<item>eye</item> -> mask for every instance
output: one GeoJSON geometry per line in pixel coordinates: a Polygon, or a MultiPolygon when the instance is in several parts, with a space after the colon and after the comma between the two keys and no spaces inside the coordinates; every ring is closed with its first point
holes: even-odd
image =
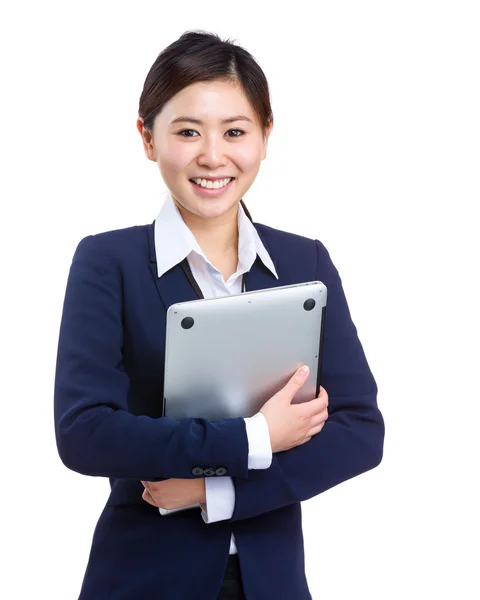
{"type": "Polygon", "coordinates": [[[232,129],[227,132],[228,133],[235,132],[240,132],[239,135],[229,136],[232,137],[239,137],[245,133],[243,130],[239,129],[232,129]]]}
{"type": "Polygon", "coordinates": [[[185,129],[187,130],[183,130],[179,132],[178,131],[178,136],[179,135],[183,137],[192,137],[194,136],[187,135],[183,135],[184,133],[189,132],[195,132],[196,134],[195,130],[191,129],[185,129]]]}
{"type": "MultiPolygon", "coordinates": [[[[233,132],[237,132],[237,134],[233,135],[229,135],[229,137],[234,138],[240,137],[246,133],[243,130],[239,129],[231,129],[226,133],[230,134],[233,132]]],[[[199,133],[192,129],[186,129],[181,131],[177,133],[182,137],[191,138],[191,137],[195,137],[197,136],[189,135],[185,135],[185,134],[193,132],[194,133],[199,133]]]]}

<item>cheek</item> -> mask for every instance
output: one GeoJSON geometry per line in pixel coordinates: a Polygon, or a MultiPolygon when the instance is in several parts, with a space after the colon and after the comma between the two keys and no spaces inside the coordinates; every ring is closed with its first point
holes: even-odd
{"type": "Polygon", "coordinates": [[[174,139],[168,141],[162,145],[157,154],[157,159],[161,167],[161,171],[179,172],[185,169],[186,166],[190,163],[191,159],[192,149],[186,144],[177,143],[174,139]]]}
{"type": "Polygon", "coordinates": [[[239,148],[234,160],[240,169],[245,173],[250,172],[255,172],[259,169],[261,161],[261,154],[257,146],[245,147],[239,148]]]}
{"type": "Polygon", "coordinates": [[[158,149],[158,158],[165,164],[178,169],[190,160],[194,150],[193,145],[182,143],[179,139],[174,136],[167,136],[163,141],[161,145],[158,149]]]}

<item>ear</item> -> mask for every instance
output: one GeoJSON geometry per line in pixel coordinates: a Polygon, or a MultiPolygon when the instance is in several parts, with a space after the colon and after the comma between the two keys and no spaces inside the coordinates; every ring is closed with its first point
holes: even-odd
{"type": "Polygon", "coordinates": [[[269,125],[265,132],[264,137],[261,160],[265,159],[267,154],[267,150],[268,140],[273,127],[273,121],[270,121],[269,125]]]}
{"type": "Polygon", "coordinates": [[[136,122],[137,128],[142,138],[143,145],[146,157],[150,160],[156,162],[156,158],[155,151],[153,143],[153,138],[151,130],[145,128],[143,122],[143,118],[139,117],[136,122]]]}

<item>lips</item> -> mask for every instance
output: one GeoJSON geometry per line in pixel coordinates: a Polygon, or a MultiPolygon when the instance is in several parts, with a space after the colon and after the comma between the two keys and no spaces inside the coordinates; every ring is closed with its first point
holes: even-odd
{"type": "Polygon", "coordinates": [[[209,189],[207,190],[216,189],[222,189],[232,184],[235,179],[234,177],[227,177],[223,178],[211,179],[204,178],[198,177],[200,178],[191,178],[189,181],[199,188],[204,189],[209,189]],[[207,185],[203,186],[200,184],[205,180],[207,185]],[[217,186],[214,184],[221,181],[221,185],[217,186]],[[227,184],[223,182],[228,181],[227,184]]]}
{"type": "Polygon", "coordinates": [[[189,179],[191,180],[200,179],[214,182],[214,181],[227,179],[228,178],[233,180],[235,177],[228,175],[224,175],[226,176],[205,177],[207,176],[197,176],[189,179]]]}
{"type": "Polygon", "coordinates": [[[195,192],[204,197],[214,197],[221,196],[229,190],[233,184],[236,178],[231,178],[229,182],[225,185],[221,186],[214,186],[210,184],[210,187],[204,186],[201,185],[192,180],[189,180],[194,187],[195,192]]]}
{"type": "Polygon", "coordinates": [[[197,179],[209,181],[213,183],[216,181],[222,181],[226,179],[230,179],[231,181],[235,180],[235,177],[227,176],[225,177],[210,178],[202,177],[198,177],[190,178],[189,180],[195,183],[196,178],[197,179]]]}

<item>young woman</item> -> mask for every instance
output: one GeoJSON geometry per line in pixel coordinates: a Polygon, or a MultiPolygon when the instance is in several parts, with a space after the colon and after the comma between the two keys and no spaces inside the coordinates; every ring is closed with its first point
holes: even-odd
{"type": "Polygon", "coordinates": [[[138,126],[147,158],[157,163],[169,193],[155,223],[89,236],[78,244],[68,279],[59,340],[55,388],[55,425],[59,453],[66,466],[82,474],[110,477],[111,493],[95,530],[80,600],[198,599],[303,600],[311,598],[305,575],[300,503],[379,464],[383,453],[384,423],[376,401],[377,388],[351,318],[338,273],[323,243],[252,222],[242,199],[253,183],[265,154],[273,122],[267,81],[261,68],[247,51],[210,33],[187,32],[160,54],[148,73],[140,100],[138,126]],[[252,417],[210,422],[204,419],[185,419],[179,422],[161,417],[166,313],[172,303],[291,284],[320,279],[328,288],[322,375],[324,387],[317,398],[300,405],[290,402],[309,375],[299,372],[252,417]],[[158,508],[177,509],[173,514],[161,514],[158,508]]]}

